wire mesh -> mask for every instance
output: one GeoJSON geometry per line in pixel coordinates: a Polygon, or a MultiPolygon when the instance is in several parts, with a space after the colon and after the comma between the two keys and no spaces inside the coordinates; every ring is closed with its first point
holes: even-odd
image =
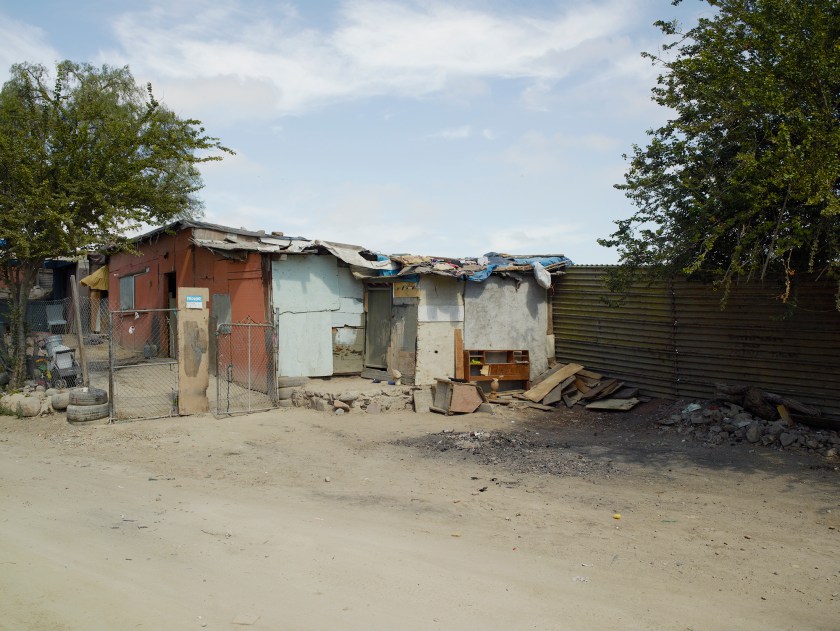
{"type": "Polygon", "coordinates": [[[275,363],[276,333],[274,325],[248,321],[240,323],[222,323],[217,326],[215,337],[215,353],[216,359],[215,374],[211,379],[215,380],[216,390],[216,399],[213,411],[216,416],[236,414],[270,409],[276,405],[277,397],[275,363]]]}
{"type": "MultiPolygon", "coordinates": [[[[30,300],[27,305],[25,319],[25,329],[27,341],[26,351],[29,377],[43,385],[60,387],[82,385],[82,346],[85,352],[89,374],[89,385],[106,389],[108,385],[108,317],[107,302],[84,297],[80,299],[79,310],[81,326],[81,341],[78,332],[73,304],[69,298],[56,300],[30,300]]],[[[0,318],[0,327],[8,334],[11,308],[7,306],[0,318]]]]}
{"type": "Polygon", "coordinates": [[[110,312],[110,354],[112,418],[121,420],[157,418],[178,415],[178,371],[177,310],[172,309],[110,312]]]}

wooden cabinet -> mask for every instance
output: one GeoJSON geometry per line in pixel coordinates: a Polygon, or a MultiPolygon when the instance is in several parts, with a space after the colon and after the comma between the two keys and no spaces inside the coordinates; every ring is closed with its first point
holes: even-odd
{"type": "Polygon", "coordinates": [[[495,379],[502,381],[519,381],[528,382],[530,378],[530,371],[529,354],[527,350],[464,350],[464,357],[463,374],[458,377],[467,381],[491,381],[495,379]]]}

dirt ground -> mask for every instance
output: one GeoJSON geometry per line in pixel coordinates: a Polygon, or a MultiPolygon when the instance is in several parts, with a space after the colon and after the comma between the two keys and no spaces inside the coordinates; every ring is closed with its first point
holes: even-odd
{"type": "Polygon", "coordinates": [[[66,424],[61,416],[30,419],[0,418],[0,629],[326,629],[753,630],[840,628],[840,470],[823,459],[742,444],[708,448],[657,428],[655,401],[636,413],[611,415],[576,411],[481,414],[456,417],[412,413],[331,415],[310,410],[287,409],[225,419],[202,416],[79,427],[66,424]]]}

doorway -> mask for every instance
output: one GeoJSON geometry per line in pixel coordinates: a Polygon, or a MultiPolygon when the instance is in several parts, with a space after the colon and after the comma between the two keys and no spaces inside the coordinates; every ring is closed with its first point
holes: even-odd
{"type": "Polygon", "coordinates": [[[387,359],[391,333],[391,286],[379,287],[367,286],[367,306],[365,336],[365,367],[386,370],[388,366],[387,359]]]}

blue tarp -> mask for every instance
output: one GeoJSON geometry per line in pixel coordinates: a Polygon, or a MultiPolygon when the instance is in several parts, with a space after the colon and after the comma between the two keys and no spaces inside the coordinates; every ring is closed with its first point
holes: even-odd
{"type": "Polygon", "coordinates": [[[512,259],[514,264],[519,265],[530,265],[538,261],[544,268],[558,263],[565,263],[569,265],[573,264],[571,260],[566,257],[549,257],[545,258],[536,257],[532,258],[516,258],[512,259]]]}
{"type": "MultiPolygon", "coordinates": [[[[545,256],[518,258],[502,255],[498,253],[492,252],[484,255],[487,260],[486,266],[482,269],[473,273],[469,273],[455,265],[450,274],[449,270],[446,274],[456,278],[476,282],[482,282],[487,280],[497,268],[512,265],[531,265],[538,263],[545,267],[562,263],[573,265],[572,261],[564,256],[555,256],[551,257],[545,256]]],[[[401,276],[398,270],[379,270],[378,275],[383,276],[401,276]]],[[[404,275],[406,282],[417,282],[418,274],[404,275]]],[[[377,255],[377,260],[386,261],[391,259],[383,255],[377,255]]],[[[432,265],[435,260],[430,258],[422,265],[432,265]]],[[[474,264],[477,259],[468,259],[462,262],[469,262],[474,264]]]]}
{"type": "Polygon", "coordinates": [[[466,279],[470,281],[481,282],[486,281],[498,265],[494,264],[489,264],[486,268],[480,271],[466,277],[466,279]]]}

